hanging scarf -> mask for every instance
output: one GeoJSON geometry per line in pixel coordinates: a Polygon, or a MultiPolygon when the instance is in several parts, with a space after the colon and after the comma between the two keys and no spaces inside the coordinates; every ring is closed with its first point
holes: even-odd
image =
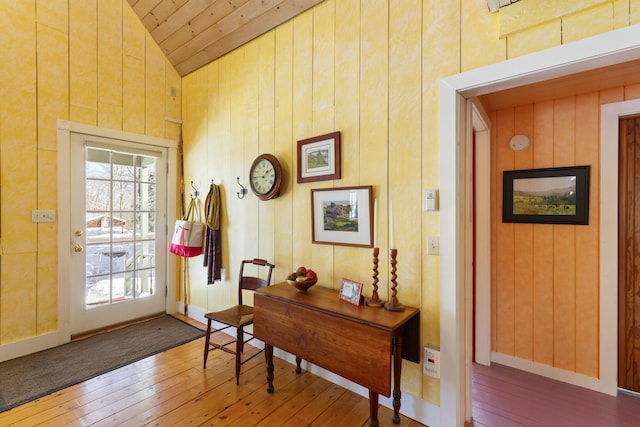
{"type": "Polygon", "coordinates": [[[220,234],[221,212],[221,206],[220,191],[219,187],[212,183],[209,192],[206,197],[204,207],[205,221],[207,228],[205,240],[205,249],[203,266],[208,267],[207,274],[207,283],[212,284],[217,280],[221,280],[221,238],[220,234]]]}

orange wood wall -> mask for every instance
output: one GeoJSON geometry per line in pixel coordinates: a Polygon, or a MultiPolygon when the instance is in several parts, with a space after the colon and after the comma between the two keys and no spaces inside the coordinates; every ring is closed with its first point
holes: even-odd
{"type": "Polygon", "coordinates": [[[599,121],[601,104],[640,97],[640,86],[613,89],[504,109],[490,113],[493,126],[492,137],[492,351],[594,377],[598,375],[599,315],[599,228],[600,168],[599,121]],[[589,226],[526,224],[501,223],[502,201],[502,174],[504,170],[591,165],[589,226]],[[530,137],[532,144],[527,150],[516,153],[509,148],[509,141],[514,134],[524,134],[530,137]]]}

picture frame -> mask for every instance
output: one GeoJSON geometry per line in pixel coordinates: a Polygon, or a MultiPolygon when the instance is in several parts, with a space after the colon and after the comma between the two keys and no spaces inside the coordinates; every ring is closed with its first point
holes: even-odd
{"type": "Polygon", "coordinates": [[[337,245],[373,248],[373,226],[374,222],[373,211],[372,186],[356,186],[352,187],[311,189],[312,234],[312,243],[337,245]]]}
{"type": "Polygon", "coordinates": [[[360,305],[362,297],[362,292],[363,284],[343,277],[339,295],[340,300],[345,301],[356,306],[360,305]]]}
{"type": "Polygon", "coordinates": [[[341,179],[341,158],[340,154],[341,136],[340,131],[334,132],[298,141],[297,144],[297,162],[298,166],[297,175],[297,183],[303,183],[327,180],[341,179]]]}
{"type": "Polygon", "coordinates": [[[502,222],[507,223],[562,224],[588,225],[589,202],[590,166],[582,166],[503,171],[503,203],[502,222]]]}

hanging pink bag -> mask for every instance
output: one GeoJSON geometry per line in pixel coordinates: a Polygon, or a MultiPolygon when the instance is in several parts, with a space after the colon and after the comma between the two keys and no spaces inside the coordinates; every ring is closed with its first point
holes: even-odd
{"type": "Polygon", "coordinates": [[[182,220],[176,220],[174,231],[171,241],[170,248],[170,252],[176,255],[184,257],[194,257],[202,254],[205,232],[205,225],[201,220],[196,198],[192,198],[186,214],[182,220]],[[197,213],[197,221],[195,218],[197,213]]]}

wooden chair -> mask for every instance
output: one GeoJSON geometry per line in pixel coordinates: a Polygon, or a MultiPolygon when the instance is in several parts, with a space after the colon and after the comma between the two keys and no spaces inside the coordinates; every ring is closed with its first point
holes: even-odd
{"type": "Polygon", "coordinates": [[[253,307],[243,304],[243,290],[252,291],[270,285],[272,273],[276,266],[263,259],[259,259],[255,258],[251,260],[243,260],[240,269],[238,287],[238,304],[222,311],[208,313],[204,316],[207,318],[207,324],[204,353],[204,360],[203,367],[205,369],[209,351],[218,349],[235,355],[236,380],[236,384],[239,384],[240,366],[245,363],[262,352],[263,349],[242,361],[242,355],[244,351],[244,344],[254,339],[252,334],[244,331],[244,327],[253,324],[253,307]],[[226,330],[229,328],[236,328],[236,338],[223,344],[212,343],[210,339],[212,333],[226,330]],[[244,269],[247,264],[268,268],[266,279],[244,275],[244,269]],[[222,325],[218,329],[212,328],[212,321],[222,325]],[[235,343],[235,349],[227,347],[235,343]],[[244,335],[248,335],[248,339],[245,339],[244,335]]]}

